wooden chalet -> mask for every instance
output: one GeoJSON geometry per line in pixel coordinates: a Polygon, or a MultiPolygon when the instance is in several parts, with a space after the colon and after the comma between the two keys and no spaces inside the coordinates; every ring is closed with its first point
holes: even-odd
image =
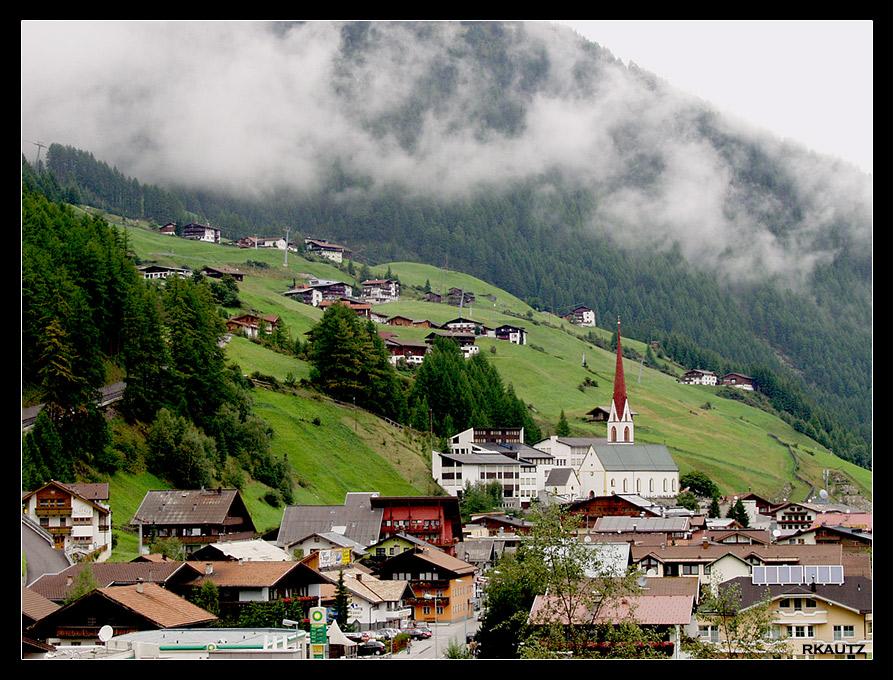
{"type": "Polygon", "coordinates": [[[202,489],[197,490],[157,490],[148,492],[130,522],[131,526],[138,528],[140,535],[140,554],[146,544],[157,538],[172,538],[183,544],[188,553],[203,545],[223,541],[255,539],[256,529],[239,491],[234,489],[202,489]]]}
{"type": "Polygon", "coordinates": [[[74,601],[51,612],[29,627],[26,632],[32,638],[53,645],[94,645],[100,643],[100,632],[105,625],[111,628],[111,635],[120,635],[141,631],[177,628],[190,628],[208,626],[217,621],[217,617],[176,594],[154,583],[139,583],[131,585],[120,585],[96,588],[74,601]]]}

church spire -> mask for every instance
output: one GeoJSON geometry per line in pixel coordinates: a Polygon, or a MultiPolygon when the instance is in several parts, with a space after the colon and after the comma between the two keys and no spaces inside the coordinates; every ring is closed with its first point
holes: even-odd
{"type": "Polygon", "coordinates": [[[613,404],[618,417],[622,418],[626,406],[627,398],[623,365],[620,332],[620,320],[618,316],[617,327],[617,349],[613,398],[613,404]]]}
{"type": "Polygon", "coordinates": [[[617,349],[613,398],[608,423],[608,443],[625,443],[630,444],[634,442],[634,428],[632,414],[628,404],[624,374],[620,330],[620,321],[618,316],[617,329],[617,349]]]}

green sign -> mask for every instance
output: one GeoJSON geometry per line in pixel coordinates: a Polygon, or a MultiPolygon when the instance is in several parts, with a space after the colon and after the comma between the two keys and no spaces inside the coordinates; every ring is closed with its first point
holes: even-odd
{"type": "Polygon", "coordinates": [[[310,626],[310,638],[311,644],[327,644],[327,613],[325,608],[319,607],[310,608],[309,614],[310,626]]]}

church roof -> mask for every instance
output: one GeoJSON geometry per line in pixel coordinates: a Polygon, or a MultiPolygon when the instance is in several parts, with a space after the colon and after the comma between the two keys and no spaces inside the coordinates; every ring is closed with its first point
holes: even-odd
{"type": "Polygon", "coordinates": [[[666,446],[655,444],[593,444],[593,448],[605,470],[610,471],[623,471],[627,470],[644,471],[678,471],[678,467],[666,446]]]}

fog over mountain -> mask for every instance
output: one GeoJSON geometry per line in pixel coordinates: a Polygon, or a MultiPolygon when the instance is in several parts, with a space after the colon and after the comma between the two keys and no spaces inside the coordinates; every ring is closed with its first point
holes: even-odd
{"type": "Polygon", "coordinates": [[[53,23],[23,24],[22,83],[22,139],[65,144],[89,151],[127,175],[162,186],[210,187],[255,198],[287,188],[307,195],[326,186],[333,168],[364,181],[351,184],[348,195],[398,186],[406,193],[454,198],[528,178],[542,177],[538,190],[546,196],[555,180],[594,192],[597,208],[590,214],[591,228],[629,246],[677,247],[690,263],[734,280],[773,275],[798,285],[817,262],[828,262],[844,248],[870,258],[872,185],[870,177],[851,166],[788,145],[764,131],[745,129],[711,112],[709,105],[613,58],[608,49],[586,42],[570,30],[542,23],[511,24],[494,40],[467,41],[468,26],[457,23],[420,24],[405,22],[348,27],[328,22],[286,24],[209,22],[53,23]],[[773,191],[742,182],[742,168],[769,168],[773,191]]]}

